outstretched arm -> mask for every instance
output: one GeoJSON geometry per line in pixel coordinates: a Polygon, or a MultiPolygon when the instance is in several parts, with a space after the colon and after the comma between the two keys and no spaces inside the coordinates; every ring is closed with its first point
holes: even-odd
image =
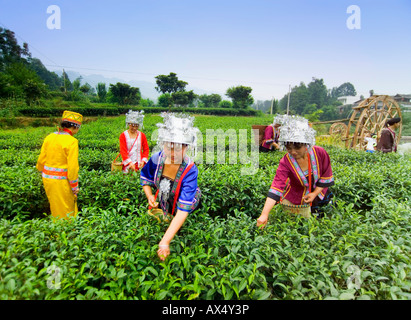
{"type": "Polygon", "coordinates": [[[173,218],[168,228],[159,244],[159,249],[157,252],[158,256],[163,262],[170,253],[169,245],[171,241],[174,237],[177,232],[179,231],[186,219],[188,215],[188,212],[180,210],[177,210],[176,216],[173,218]]]}
{"type": "Polygon", "coordinates": [[[271,198],[267,197],[266,200],[265,204],[260,216],[257,220],[257,227],[259,227],[264,228],[267,223],[268,219],[269,213],[274,206],[277,202],[277,201],[271,198]]]}

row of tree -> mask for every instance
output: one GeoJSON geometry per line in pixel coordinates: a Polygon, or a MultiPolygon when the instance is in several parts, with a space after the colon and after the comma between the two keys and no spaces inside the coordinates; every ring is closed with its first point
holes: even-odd
{"type": "Polygon", "coordinates": [[[287,112],[287,107],[290,114],[302,115],[310,119],[310,121],[327,120],[333,120],[346,117],[351,110],[350,106],[341,111],[338,107],[343,104],[337,98],[344,96],[353,96],[357,95],[354,85],[349,82],[344,83],[338,87],[334,87],[329,90],[322,79],[312,78],[312,81],[307,85],[303,82],[292,88],[289,94],[287,93],[279,100],[275,100],[257,101],[252,107],[266,113],[283,113],[287,112]]]}
{"type": "MultiPolygon", "coordinates": [[[[0,98],[23,98],[28,105],[39,99],[54,96],[59,96],[65,100],[116,103],[120,105],[139,105],[145,108],[155,106],[154,102],[149,99],[142,99],[140,89],[123,83],[110,84],[108,88],[105,83],[100,83],[94,88],[87,83],[81,84],[82,78],[80,77],[71,82],[67,74],[64,70],[61,76],[49,71],[38,58],[32,58],[26,42],[21,47],[18,43],[13,32],[7,29],[0,28],[0,98]]],[[[208,94],[196,95],[193,90],[187,91],[188,82],[179,79],[176,73],[171,72],[167,75],[159,75],[155,77],[156,89],[160,95],[157,102],[157,106],[167,108],[174,106],[184,107],[223,108],[230,108],[245,109],[251,106],[265,113],[285,113],[289,102],[289,113],[307,116],[313,121],[318,120],[331,120],[343,117],[337,110],[337,106],[342,104],[336,99],[341,96],[356,96],[356,91],[353,85],[347,82],[337,87],[328,90],[323,79],[314,78],[307,86],[302,82],[297,86],[293,87],[289,97],[286,93],[283,98],[279,100],[254,101],[251,94],[252,88],[244,86],[238,86],[227,88],[225,95],[232,100],[224,100],[220,94],[208,94]]]]}
{"type": "MultiPolygon", "coordinates": [[[[22,98],[29,105],[41,98],[45,98],[58,96],[68,101],[83,101],[116,103],[120,105],[140,105],[144,107],[154,107],[154,102],[149,99],[142,99],[140,89],[123,83],[110,84],[108,88],[105,83],[98,83],[94,89],[89,83],[81,84],[82,78],[80,77],[72,81],[64,70],[61,76],[48,70],[39,59],[32,57],[25,42],[22,47],[18,44],[14,32],[0,27],[0,98],[22,98]]],[[[225,100],[218,94],[210,94],[196,95],[193,90],[187,91],[188,82],[178,79],[177,75],[172,72],[168,75],[159,75],[155,77],[156,85],[155,89],[160,93],[157,105],[168,109],[174,106],[182,106],[216,108],[247,108],[254,102],[251,94],[252,88],[243,86],[232,87],[227,90],[226,94],[232,101],[225,100]]]]}

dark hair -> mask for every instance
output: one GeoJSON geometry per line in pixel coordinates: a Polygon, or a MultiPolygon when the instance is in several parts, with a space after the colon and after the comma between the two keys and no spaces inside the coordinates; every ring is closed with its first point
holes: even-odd
{"type": "Polygon", "coordinates": [[[61,127],[64,128],[68,128],[66,129],[74,127],[76,128],[80,126],[78,125],[68,121],[62,121],[60,124],[61,127]]]}
{"type": "Polygon", "coordinates": [[[386,127],[390,126],[401,121],[401,118],[400,117],[396,117],[386,121],[385,126],[386,127]]]}
{"type": "Polygon", "coordinates": [[[292,142],[286,142],[285,145],[286,148],[289,147],[287,148],[292,147],[290,148],[300,149],[302,147],[307,145],[306,143],[292,142]]]}

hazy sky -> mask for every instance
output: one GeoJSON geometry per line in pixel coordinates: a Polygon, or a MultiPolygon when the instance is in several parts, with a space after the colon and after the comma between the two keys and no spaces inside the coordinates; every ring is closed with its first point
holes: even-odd
{"type": "Polygon", "coordinates": [[[83,74],[99,74],[109,77],[116,77],[126,80],[143,80],[153,82],[156,75],[174,72],[191,86],[222,94],[231,86],[244,85],[252,87],[252,94],[256,100],[279,99],[288,92],[288,86],[298,85],[301,81],[307,84],[315,77],[323,79],[329,89],[350,81],[361,95],[368,96],[371,88],[378,94],[411,93],[411,0],[380,1],[376,0],[251,0],[146,0],[142,1],[38,0],[0,0],[0,25],[14,31],[20,44],[27,42],[32,55],[40,59],[50,70],[63,69],[77,71],[83,74]],[[56,12],[47,13],[47,7],[57,5],[60,10],[60,29],[50,29],[47,24],[48,19],[55,25],[56,12]],[[346,13],[349,5],[356,5],[361,11],[346,13]],[[349,29],[346,21],[353,23],[361,29],[349,29]],[[359,19],[353,20],[354,12],[359,19]]]}

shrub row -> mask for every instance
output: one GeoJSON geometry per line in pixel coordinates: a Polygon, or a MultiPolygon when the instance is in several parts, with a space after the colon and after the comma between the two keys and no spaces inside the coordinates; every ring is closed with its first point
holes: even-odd
{"type": "MultiPolygon", "coordinates": [[[[31,117],[60,117],[64,110],[68,109],[74,112],[78,112],[84,116],[116,116],[127,113],[131,109],[135,111],[143,110],[142,108],[135,107],[99,106],[83,106],[81,107],[71,107],[67,108],[51,107],[26,107],[18,108],[17,110],[22,116],[31,117]]],[[[251,109],[218,108],[197,108],[175,107],[170,109],[173,112],[179,112],[209,115],[232,116],[256,116],[260,114],[257,110],[251,109]]],[[[159,113],[164,111],[168,111],[168,109],[157,107],[144,108],[145,113],[159,113]]]]}

